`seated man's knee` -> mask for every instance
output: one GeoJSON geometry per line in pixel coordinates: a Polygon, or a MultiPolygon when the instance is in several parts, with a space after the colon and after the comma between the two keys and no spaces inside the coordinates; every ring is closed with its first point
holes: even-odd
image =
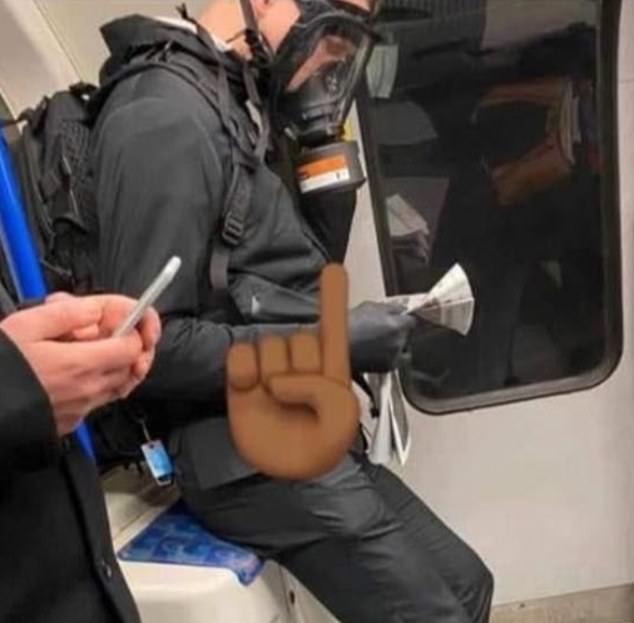
{"type": "Polygon", "coordinates": [[[494,576],[488,567],[478,558],[473,565],[469,575],[469,589],[472,620],[476,623],[487,623],[489,616],[494,587],[494,576]]]}
{"type": "Polygon", "coordinates": [[[493,594],[494,588],[494,577],[492,573],[488,567],[482,562],[482,569],[480,579],[481,593],[487,597],[490,600],[493,594]]]}

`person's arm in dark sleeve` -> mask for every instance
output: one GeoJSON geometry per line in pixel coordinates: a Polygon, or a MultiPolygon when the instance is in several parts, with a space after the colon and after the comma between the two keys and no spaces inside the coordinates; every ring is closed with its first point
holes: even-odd
{"type": "Polygon", "coordinates": [[[53,462],[58,456],[59,446],[50,404],[44,391],[27,362],[12,341],[0,330],[0,375],[2,379],[0,390],[0,472],[30,471],[45,467],[53,462]]]}
{"type": "Polygon", "coordinates": [[[356,191],[347,191],[345,192],[316,194],[302,199],[302,208],[307,219],[320,240],[327,250],[332,261],[343,264],[346,256],[356,205],[357,198],[356,191]]]}
{"type": "Polygon", "coordinates": [[[357,190],[351,190],[335,192],[317,192],[306,195],[301,194],[295,175],[295,169],[293,165],[300,157],[299,146],[285,137],[275,137],[275,151],[269,165],[284,182],[288,190],[299,205],[304,216],[319,240],[327,252],[331,261],[343,264],[346,256],[354,215],[357,203],[357,190]]]}
{"type": "Polygon", "coordinates": [[[215,398],[224,391],[226,354],[234,341],[255,340],[264,332],[290,334],[298,325],[256,325],[234,327],[205,320],[199,284],[201,274],[207,275],[212,235],[218,221],[225,184],[222,167],[211,139],[215,129],[205,126],[195,115],[187,114],[169,102],[157,99],[142,99],[113,113],[105,122],[96,145],[95,164],[100,232],[100,262],[102,287],[116,292],[138,297],[172,255],[182,258],[182,268],[156,305],[164,321],[162,338],[159,344],[154,366],[143,388],[144,395],[155,397],[177,397],[204,401],[215,398]]]}

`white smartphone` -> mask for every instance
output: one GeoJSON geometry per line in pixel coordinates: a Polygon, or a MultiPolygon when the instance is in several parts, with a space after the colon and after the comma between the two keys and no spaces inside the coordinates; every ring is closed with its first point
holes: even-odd
{"type": "Polygon", "coordinates": [[[119,337],[124,335],[131,331],[140,321],[147,310],[158,298],[172,281],[176,275],[180,268],[182,263],[179,257],[173,256],[166,264],[160,273],[145,291],[139,299],[132,311],[113,333],[113,337],[119,337]]]}

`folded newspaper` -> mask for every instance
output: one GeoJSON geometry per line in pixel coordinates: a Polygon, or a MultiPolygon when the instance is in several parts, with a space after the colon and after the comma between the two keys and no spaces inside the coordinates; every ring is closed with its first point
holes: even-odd
{"type": "Polygon", "coordinates": [[[468,333],[472,325],[474,309],[474,299],[467,275],[459,264],[455,264],[436,284],[429,292],[420,294],[389,297],[385,299],[389,302],[401,303],[406,309],[406,313],[416,314],[431,323],[451,329],[463,335],[468,333]]]}
{"type": "MultiPolygon", "coordinates": [[[[374,395],[375,402],[380,410],[368,449],[369,460],[376,464],[388,464],[395,456],[401,465],[405,465],[411,446],[411,434],[400,380],[396,371],[380,375],[367,375],[367,379],[374,395]]],[[[463,335],[468,333],[472,325],[475,301],[468,278],[461,266],[456,263],[429,292],[421,294],[390,297],[386,301],[400,303],[405,309],[404,313],[414,314],[434,324],[446,327],[463,335]]]]}

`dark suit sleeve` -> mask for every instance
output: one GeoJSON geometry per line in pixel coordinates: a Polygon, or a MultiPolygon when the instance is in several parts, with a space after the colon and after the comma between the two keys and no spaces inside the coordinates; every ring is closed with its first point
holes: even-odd
{"type": "MultiPolygon", "coordinates": [[[[145,396],[207,401],[224,391],[226,352],[235,340],[255,340],[263,330],[262,326],[234,327],[203,319],[204,301],[201,295],[201,281],[208,273],[211,242],[221,207],[225,183],[222,165],[212,141],[213,133],[221,130],[204,124],[194,113],[167,100],[146,97],[112,113],[105,122],[96,144],[95,163],[100,234],[100,261],[102,285],[108,290],[139,297],[170,256],[177,255],[183,260],[180,272],[156,305],[163,319],[163,333],[154,366],[142,389],[145,396]]],[[[286,334],[295,329],[297,325],[266,325],[266,331],[286,334]]]]}
{"type": "Polygon", "coordinates": [[[0,392],[0,472],[27,470],[33,470],[44,467],[54,461],[58,454],[58,444],[50,404],[42,387],[28,364],[12,341],[0,331],[0,376],[2,380],[0,392]]]}

